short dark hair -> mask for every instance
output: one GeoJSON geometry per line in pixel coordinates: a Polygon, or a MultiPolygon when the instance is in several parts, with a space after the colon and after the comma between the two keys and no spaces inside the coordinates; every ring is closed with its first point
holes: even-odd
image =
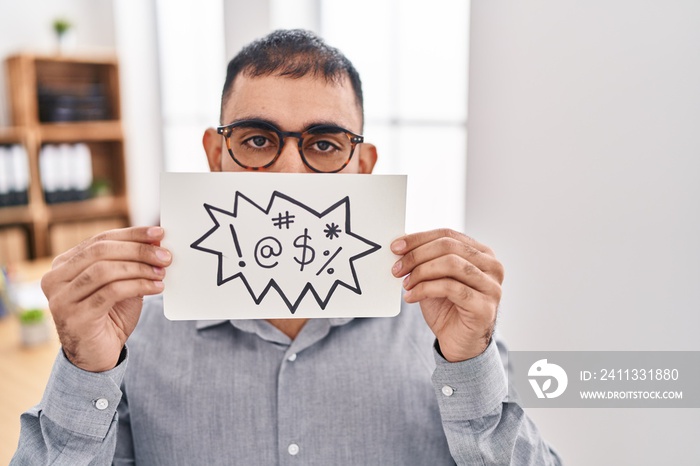
{"type": "Polygon", "coordinates": [[[223,107],[231,92],[235,78],[242,73],[251,77],[276,75],[282,77],[299,78],[309,75],[324,77],[328,81],[340,82],[345,75],[349,78],[363,119],[363,97],[360,77],[353,65],[339,50],[326,44],[322,39],[310,31],[299,29],[277,30],[245,46],[228,64],[226,79],[222,92],[221,109],[223,116],[223,107]]]}

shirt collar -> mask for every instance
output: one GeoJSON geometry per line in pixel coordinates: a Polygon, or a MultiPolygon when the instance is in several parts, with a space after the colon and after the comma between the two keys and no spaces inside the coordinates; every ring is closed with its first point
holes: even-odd
{"type": "Polygon", "coordinates": [[[288,347],[290,351],[299,352],[315,344],[325,338],[333,327],[346,324],[353,320],[352,318],[339,318],[325,319],[322,318],[318,319],[311,319],[302,329],[294,340],[291,339],[285,334],[271,324],[263,320],[237,320],[197,321],[197,329],[201,330],[214,327],[229,322],[232,326],[241,331],[254,334],[266,341],[271,343],[288,347]]]}
{"type": "Polygon", "coordinates": [[[221,324],[227,322],[227,320],[199,320],[197,321],[196,322],[196,326],[197,330],[200,330],[220,325],[221,324]]]}
{"type": "MultiPolygon", "coordinates": [[[[236,320],[200,320],[196,321],[196,330],[200,330],[220,325],[229,321],[232,325],[236,326],[235,324],[236,320]]],[[[354,318],[351,317],[347,318],[329,318],[328,320],[331,326],[338,326],[346,324],[353,320],[354,318]]]]}

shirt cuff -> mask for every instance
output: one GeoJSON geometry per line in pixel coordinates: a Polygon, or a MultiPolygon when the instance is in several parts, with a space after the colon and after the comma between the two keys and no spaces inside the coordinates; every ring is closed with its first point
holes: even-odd
{"type": "Polygon", "coordinates": [[[442,418],[447,421],[458,421],[475,419],[483,417],[493,412],[507,397],[507,381],[503,365],[494,339],[492,339],[485,351],[479,355],[469,360],[452,363],[444,359],[434,347],[434,355],[436,362],[436,368],[433,374],[432,379],[442,418]]]}
{"type": "Polygon", "coordinates": [[[115,368],[105,372],[97,373],[85,371],[72,364],[65,356],[61,348],[57,357],[40,405],[44,415],[63,428],[75,433],[87,436],[102,438],[106,436],[122,396],[120,386],[125,373],[128,360],[128,350],[124,347],[119,363],[115,368]]]}

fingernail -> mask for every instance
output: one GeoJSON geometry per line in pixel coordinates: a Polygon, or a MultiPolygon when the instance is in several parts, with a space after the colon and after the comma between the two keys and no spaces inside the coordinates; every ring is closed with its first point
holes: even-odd
{"type": "Polygon", "coordinates": [[[402,284],[405,289],[406,289],[407,285],[408,285],[409,279],[410,276],[406,276],[403,281],[403,284],[402,284]]]}
{"type": "Polygon", "coordinates": [[[156,256],[162,261],[166,261],[170,260],[171,256],[170,252],[164,249],[156,249],[156,256]]]}
{"type": "Polygon", "coordinates": [[[412,292],[411,290],[404,292],[404,300],[408,301],[408,300],[412,298],[412,292]]]}
{"type": "Polygon", "coordinates": [[[154,265],[153,270],[157,275],[163,275],[165,270],[165,269],[161,267],[155,267],[154,265]]]}
{"type": "Polygon", "coordinates": [[[147,231],[147,235],[151,237],[156,238],[162,236],[163,232],[163,228],[162,227],[154,226],[155,227],[150,227],[147,231]]]}
{"type": "Polygon", "coordinates": [[[161,281],[153,281],[153,283],[156,288],[157,289],[162,290],[164,287],[164,283],[161,281]]]}
{"type": "Polygon", "coordinates": [[[395,253],[399,253],[405,249],[406,247],[406,242],[403,240],[399,240],[394,242],[391,246],[391,250],[395,253]]]}
{"type": "Polygon", "coordinates": [[[401,269],[402,265],[401,261],[397,261],[393,266],[392,268],[392,272],[395,274],[398,274],[401,269]]]}

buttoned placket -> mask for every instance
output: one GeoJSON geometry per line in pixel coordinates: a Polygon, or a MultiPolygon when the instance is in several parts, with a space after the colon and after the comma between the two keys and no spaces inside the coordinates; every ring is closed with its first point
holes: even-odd
{"type": "Polygon", "coordinates": [[[350,319],[312,319],[306,323],[299,334],[289,345],[284,354],[278,377],[277,400],[279,464],[303,464],[305,460],[305,439],[300,437],[299,426],[304,423],[304,413],[299,412],[298,398],[305,395],[298,388],[302,384],[300,378],[305,371],[303,366],[309,363],[305,357],[305,353],[313,350],[313,346],[325,338],[333,326],[347,323],[350,319]]]}
{"type": "MultiPolygon", "coordinates": [[[[304,421],[304,416],[309,414],[298,412],[298,399],[304,395],[299,387],[303,382],[298,374],[304,372],[300,365],[307,364],[304,351],[308,352],[316,344],[325,338],[334,326],[343,325],[353,320],[352,318],[338,318],[334,319],[312,319],[308,321],[294,340],[291,339],[266,321],[240,320],[229,321],[233,326],[241,330],[255,334],[262,339],[283,349],[277,380],[277,417],[276,421],[278,438],[278,456],[280,465],[293,464],[304,464],[304,439],[299,436],[299,427],[304,421]]],[[[211,325],[203,322],[200,326],[211,325]]]]}

